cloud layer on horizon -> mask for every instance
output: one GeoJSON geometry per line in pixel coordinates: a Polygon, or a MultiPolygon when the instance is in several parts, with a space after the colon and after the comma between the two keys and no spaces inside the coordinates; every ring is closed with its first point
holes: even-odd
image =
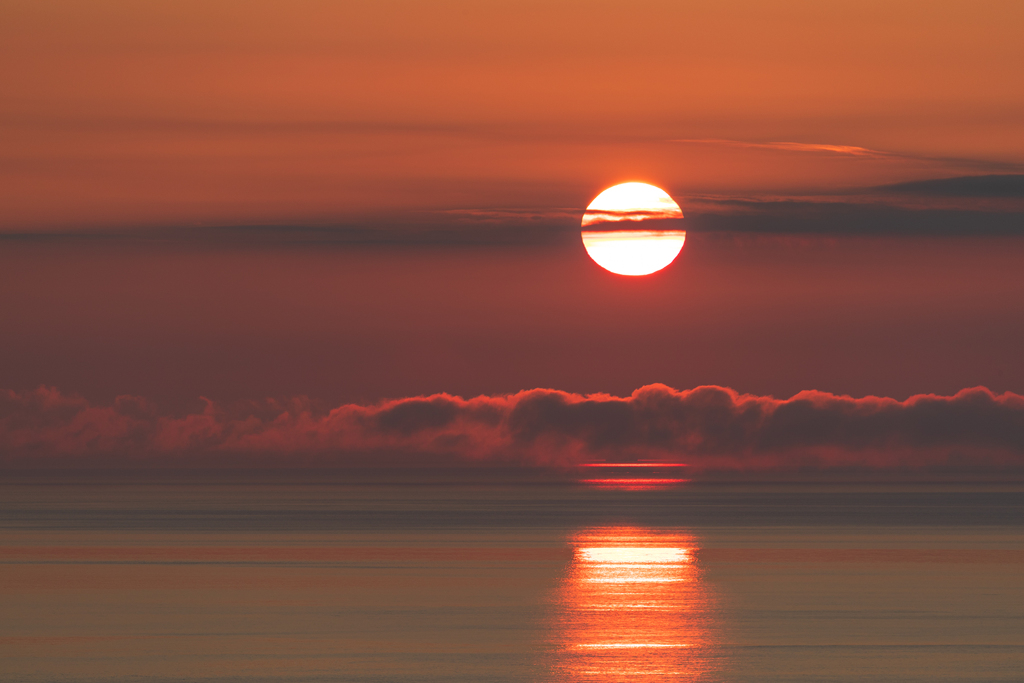
{"type": "Polygon", "coordinates": [[[826,472],[831,471],[925,472],[999,472],[1024,470],[1024,396],[1010,393],[996,395],[984,387],[965,389],[952,396],[918,395],[903,401],[877,397],[855,398],[808,390],[787,399],[741,394],[725,387],[705,386],[682,392],[657,384],[640,388],[628,397],[581,395],[547,389],[467,399],[441,394],[319,410],[308,399],[270,400],[230,409],[206,400],[204,410],[179,416],[162,415],[144,399],[124,395],[109,405],[99,405],[45,386],[25,393],[0,392],[0,466],[7,470],[117,466],[146,468],[245,467],[293,468],[316,467],[521,467],[566,470],[588,461],[684,460],[694,473],[826,472]]]}

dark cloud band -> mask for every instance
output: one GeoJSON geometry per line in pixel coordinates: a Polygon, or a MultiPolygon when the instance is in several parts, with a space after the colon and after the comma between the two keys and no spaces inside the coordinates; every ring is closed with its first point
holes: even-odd
{"type": "MultiPolygon", "coordinates": [[[[909,236],[1024,236],[1024,175],[1001,174],[928,180],[853,190],[831,196],[799,196],[743,197],[712,196],[688,197],[680,191],[687,219],[663,218],[644,212],[627,212],[634,220],[588,212],[587,230],[619,230],[625,224],[657,223],[660,229],[710,233],[909,236]]],[[[460,245],[496,246],[577,244],[584,211],[563,207],[551,207],[409,211],[347,218],[335,223],[307,224],[178,226],[174,225],[117,230],[83,229],[66,232],[0,232],[0,241],[24,242],[143,243],[232,246],[460,245]]],[[[583,196],[584,190],[574,187],[567,195],[583,196]]]]}
{"type": "Polygon", "coordinates": [[[681,392],[663,385],[649,385],[624,398],[605,395],[581,395],[546,389],[468,399],[442,394],[318,410],[307,400],[265,401],[230,410],[206,400],[204,410],[182,416],[163,415],[142,398],[122,397],[110,405],[99,405],[43,387],[27,393],[0,393],[0,462],[5,469],[120,464],[166,467],[224,466],[315,467],[538,467],[564,470],[588,461],[630,462],[650,460],[687,461],[693,473],[825,472],[830,470],[1024,472],[1024,396],[1009,393],[996,395],[984,388],[966,389],[952,396],[918,395],[904,401],[875,397],[854,398],[809,390],[787,399],[742,394],[714,385],[681,392]]]}

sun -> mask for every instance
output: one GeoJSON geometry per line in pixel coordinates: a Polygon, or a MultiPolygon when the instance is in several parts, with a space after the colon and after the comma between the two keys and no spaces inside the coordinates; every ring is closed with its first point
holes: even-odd
{"type": "Polygon", "coordinates": [[[582,240],[588,254],[597,264],[613,273],[630,276],[641,276],[656,272],[671,264],[682,250],[686,232],[679,229],[683,215],[678,205],[666,192],[655,186],[639,182],[627,182],[610,187],[598,195],[587,208],[582,221],[582,240]]]}

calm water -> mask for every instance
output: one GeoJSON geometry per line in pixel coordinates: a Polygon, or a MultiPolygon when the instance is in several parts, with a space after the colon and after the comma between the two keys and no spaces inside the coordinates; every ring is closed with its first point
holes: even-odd
{"type": "Polygon", "coordinates": [[[7,681],[612,681],[635,680],[770,681],[1019,681],[1024,671],[1024,493],[1014,488],[705,487],[644,491],[601,490],[573,486],[99,485],[19,485],[0,487],[0,679],[7,681]]]}

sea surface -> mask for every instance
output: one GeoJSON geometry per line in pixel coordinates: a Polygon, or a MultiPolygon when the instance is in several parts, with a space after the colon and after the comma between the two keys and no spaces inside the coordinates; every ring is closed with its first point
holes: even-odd
{"type": "Polygon", "coordinates": [[[18,484],[0,486],[0,681],[21,681],[731,681],[1020,681],[1024,676],[1024,491],[1014,486],[704,485],[628,489],[565,484],[344,485],[331,483],[275,484],[18,484]]]}

